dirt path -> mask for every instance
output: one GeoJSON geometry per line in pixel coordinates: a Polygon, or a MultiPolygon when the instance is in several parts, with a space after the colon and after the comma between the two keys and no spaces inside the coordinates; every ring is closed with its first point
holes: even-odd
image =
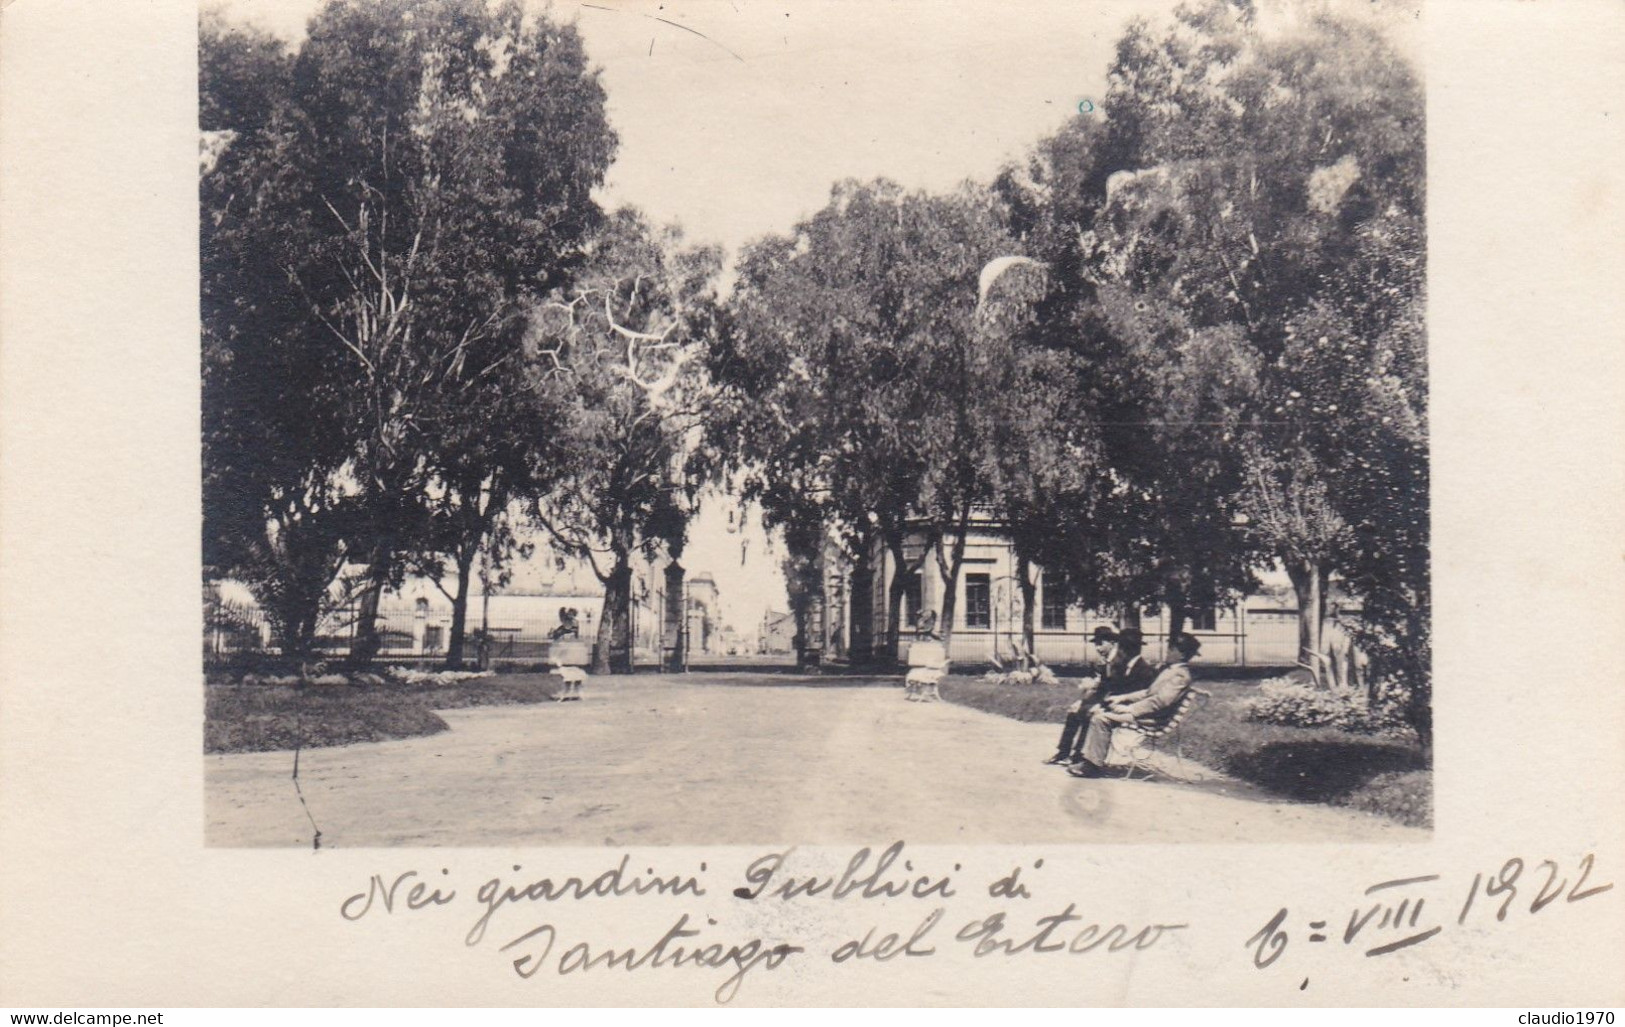
{"type": "MultiPolygon", "coordinates": [[[[900,839],[913,843],[1421,841],[1429,834],[1365,814],[1274,799],[1188,762],[1168,769],[1191,780],[1078,780],[1040,762],[1055,744],[1056,727],[1016,722],[955,705],[904,703],[898,689],[845,679],[739,674],[595,679],[582,703],[477,708],[443,713],[452,730],[433,737],[305,751],[299,779],[326,846],[446,845],[450,846],[877,843],[900,839]]],[[[293,757],[287,752],[206,756],[207,843],[228,846],[309,846],[311,831],[289,779],[293,757]]]]}

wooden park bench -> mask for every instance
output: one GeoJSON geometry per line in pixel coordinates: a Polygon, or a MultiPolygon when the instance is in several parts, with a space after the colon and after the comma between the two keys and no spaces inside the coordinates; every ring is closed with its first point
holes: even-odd
{"type": "Polygon", "coordinates": [[[582,688],[589,676],[585,668],[591,664],[591,646],[586,642],[577,640],[552,642],[547,658],[554,672],[563,681],[563,688],[555,698],[559,702],[580,701],[582,688]]]}
{"type": "Polygon", "coordinates": [[[906,701],[940,701],[938,687],[941,679],[947,672],[949,664],[945,647],[941,642],[921,641],[910,645],[907,656],[909,669],[904,680],[906,701]]]}
{"type": "Polygon", "coordinates": [[[1211,698],[1211,692],[1194,687],[1189,689],[1176,705],[1170,715],[1159,723],[1123,725],[1111,738],[1116,748],[1120,739],[1126,739],[1122,747],[1123,754],[1129,764],[1125,779],[1132,779],[1135,770],[1142,770],[1150,777],[1154,755],[1166,740],[1172,739],[1175,757],[1183,774],[1183,761],[1181,725],[1201,702],[1211,698]]]}

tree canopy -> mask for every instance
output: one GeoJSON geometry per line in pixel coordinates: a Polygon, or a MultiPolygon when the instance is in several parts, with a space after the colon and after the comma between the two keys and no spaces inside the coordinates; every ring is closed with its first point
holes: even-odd
{"type": "Polygon", "coordinates": [[[595,670],[630,669],[632,557],[681,552],[702,479],[696,464],[712,402],[704,365],[717,318],[715,290],[721,255],[715,248],[684,248],[676,232],[655,232],[632,211],[622,210],[594,240],[586,266],[575,282],[533,307],[527,344],[535,355],[539,387],[548,390],[566,413],[557,442],[562,473],[555,487],[537,496],[532,513],[561,551],[587,561],[606,590],[595,670]]]}
{"type": "MultiPolygon", "coordinates": [[[[470,442],[471,433],[498,435],[523,405],[523,304],[569,280],[601,215],[592,197],[616,147],[604,111],[604,93],[573,29],[528,14],[517,1],[492,6],[474,0],[362,3],[332,0],[314,16],[298,53],[289,54],[262,34],[205,20],[200,43],[201,128],[218,142],[202,184],[206,550],[215,564],[260,581],[289,576],[277,563],[309,565],[298,623],[314,623],[314,604],[344,563],[365,564],[362,653],[379,592],[399,579],[406,556],[438,543],[462,555],[491,529],[489,495],[478,517],[456,519],[475,539],[447,537],[428,497],[468,496],[472,481],[506,494],[524,476],[510,446],[470,442]],[[288,546],[313,551],[294,560],[288,546]]],[[[309,636],[284,624],[284,646],[308,648],[309,636]]]]}
{"type": "Polygon", "coordinates": [[[1036,344],[1089,351],[1101,371],[1107,459],[1132,505],[1105,503],[1082,532],[1109,540],[1120,525],[1131,532],[1104,547],[1118,557],[1144,543],[1171,605],[1208,603],[1245,584],[1245,569],[1271,557],[1286,567],[1305,604],[1303,642],[1312,659],[1331,575],[1362,605],[1367,640],[1391,674],[1425,689],[1428,617],[1424,191],[1423,97],[1412,67],[1371,24],[1317,10],[1280,25],[1246,1],[1209,0],[1181,6],[1166,27],[1135,22],[1120,40],[1099,127],[1069,126],[1001,180],[1032,253],[1077,276],[1058,275],[1036,344]]]}
{"type": "Polygon", "coordinates": [[[1012,537],[1030,634],[1037,565],[1073,600],[1123,616],[1166,605],[1176,631],[1194,611],[1238,599],[1266,567],[1283,566],[1299,597],[1303,657],[1313,666],[1333,589],[1359,606],[1358,635],[1426,732],[1430,617],[1423,99],[1418,75],[1371,22],[1309,7],[1287,16],[1250,0],[1199,0],[1123,32],[1098,113],[1075,117],[990,181],[932,194],[885,180],[838,182],[818,212],[745,248],[725,298],[722,255],[625,209],[608,215],[593,200],[616,151],[603,88],[574,31],[511,0],[328,0],[298,47],[206,17],[200,52],[205,561],[245,579],[271,614],[286,653],[309,653],[323,606],[345,570],[361,606],[357,655],[366,659],[378,598],[410,569],[430,575],[454,601],[450,662],[459,661],[473,567],[501,572],[521,509],[561,552],[590,563],[607,593],[597,655],[600,670],[629,666],[635,556],[681,555],[702,483],[726,475],[789,541],[788,574],[807,597],[822,587],[820,560],[831,545],[852,563],[854,615],[870,601],[874,554],[892,557],[885,623],[895,647],[909,574],[930,563],[943,583],[942,629],[951,635],[970,526],[987,518],[1012,537]]]}

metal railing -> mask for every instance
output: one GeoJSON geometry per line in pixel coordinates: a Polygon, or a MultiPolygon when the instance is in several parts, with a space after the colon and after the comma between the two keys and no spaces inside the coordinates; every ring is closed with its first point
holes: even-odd
{"type": "MultiPolygon", "coordinates": [[[[205,664],[217,664],[243,654],[273,654],[277,652],[271,628],[261,609],[210,604],[206,605],[203,650],[205,664]]],[[[444,616],[420,617],[414,609],[385,608],[378,613],[377,626],[380,644],[376,659],[383,662],[444,659],[450,631],[444,616]]],[[[544,662],[548,659],[559,624],[557,618],[506,618],[485,628],[490,637],[487,655],[492,661],[544,662]]],[[[358,611],[353,605],[330,612],[319,625],[316,636],[318,651],[338,659],[349,655],[355,640],[358,611]]],[[[634,663],[657,663],[659,638],[644,632],[634,642],[634,663]]],[[[472,616],[465,630],[464,658],[472,663],[480,657],[482,625],[472,616]]],[[[594,641],[576,634],[573,639],[594,641]]]]}

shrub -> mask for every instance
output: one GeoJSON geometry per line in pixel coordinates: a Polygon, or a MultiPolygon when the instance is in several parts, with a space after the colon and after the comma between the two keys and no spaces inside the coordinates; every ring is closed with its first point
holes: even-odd
{"type": "Polygon", "coordinates": [[[1060,680],[1048,666],[1041,665],[1032,669],[1019,669],[1004,671],[989,670],[983,676],[983,680],[993,684],[1023,686],[1036,684],[1050,686],[1058,684],[1060,680]]]}
{"type": "Polygon", "coordinates": [[[423,670],[397,665],[385,668],[383,672],[388,679],[395,682],[412,685],[450,685],[465,681],[493,676],[493,672],[489,670],[478,671],[444,670],[423,670]]]}
{"type": "Polygon", "coordinates": [[[299,684],[300,678],[296,675],[277,675],[249,673],[243,676],[241,684],[248,685],[281,686],[293,686],[299,684]]]}
{"type": "Polygon", "coordinates": [[[1407,727],[1404,698],[1392,689],[1384,690],[1376,704],[1369,703],[1364,693],[1336,691],[1285,678],[1265,680],[1259,687],[1260,695],[1245,701],[1242,706],[1246,718],[1258,722],[1296,727],[1329,727],[1360,733],[1398,733],[1407,727]]]}

